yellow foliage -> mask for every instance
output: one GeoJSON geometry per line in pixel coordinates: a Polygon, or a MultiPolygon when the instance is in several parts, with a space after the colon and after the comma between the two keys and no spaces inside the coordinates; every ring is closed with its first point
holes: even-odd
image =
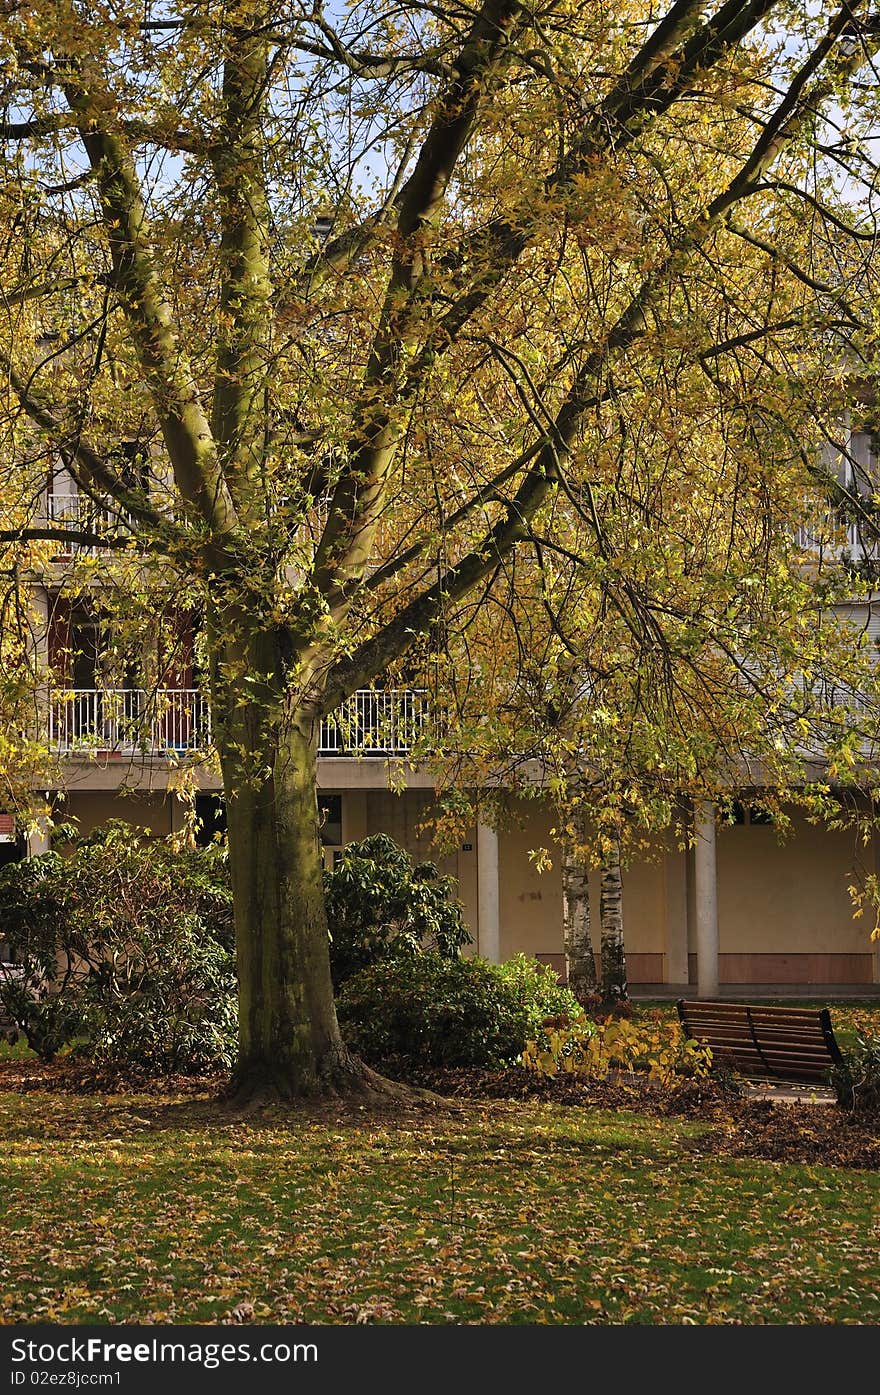
{"type": "Polygon", "coordinates": [[[642,1070],[662,1084],[668,1084],[677,1076],[704,1078],[710,1073],[712,1050],[686,1036],[679,1022],[660,1018],[655,1022],[637,1024],[624,1019],[612,1019],[603,1023],[593,1021],[583,1016],[569,1024],[546,1027],[543,1042],[528,1041],[521,1058],[522,1066],[548,1078],[562,1073],[588,1079],[603,1079],[613,1070],[642,1070]]]}

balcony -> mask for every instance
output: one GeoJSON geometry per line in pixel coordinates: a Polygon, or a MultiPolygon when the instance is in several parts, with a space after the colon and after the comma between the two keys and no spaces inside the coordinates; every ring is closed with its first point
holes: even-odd
{"type": "Polygon", "coordinates": [[[157,756],[203,750],[211,745],[210,710],[206,696],[196,689],[159,690],[153,693],[143,689],[107,689],[76,689],[53,695],[49,705],[49,738],[52,749],[62,754],[133,755],[157,756]]]}
{"type": "MultiPolygon", "coordinates": [[[[47,519],[50,525],[111,537],[128,530],[130,520],[127,514],[96,503],[86,495],[74,493],[53,493],[45,496],[47,519]]],[[[98,555],[102,548],[72,541],[59,556],[68,557],[75,555],[98,555]]]]}
{"type": "Polygon", "coordinates": [[[841,560],[846,553],[854,562],[880,557],[880,547],[875,540],[862,537],[858,523],[840,510],[825,505],[814,508],[795,530],[795,542],[797,547],[811,553],[822,554],[833,560],[841,560]]]}
{"type": "MultiPolygon", "coordinates": [[[[75,532],[89,532],[108,539],[124,536],[137,537],[138,523],[124,510],[96,503],[86,495],[70,492],[57,492],[44,496],[46,521],[53,526],[75,532]]],[[[300,517],[297,525],[301,540],[308,537],[313,547],[317,546],[329,516],[330,496],[324,494],[300,517]]],[[[396,532],[385,519],[380,520],[373,546],[371,565],[376,565],[396,546],[396,532]]],[[[99,546],[72,541],[59,543],[58,559],[70,559],[76,556],[96,556],[107,550],[99,546]]],[[[282,516],[288,507],[288,500],[282,496],[276,507],[282,516]]]]}
{"type": "Polygon", "coordinates": [[[402,756],[408,754],[427,727],[429,715],[427,692],[415,689],[360,689],[344,702],[340,708],[321,723],[318,751],[319,755],[355,755],[402,756]]]}
{"type": "MultiPolygon", "coordinates": [[[[52,749],[59,754],[72,755],[164,757],[206,750],[211,744],[211,715],[207,696],[197,689],[105,689],[76,689],[52,696],[49,705],[49,738],[52,749]]],[[[320,723],[319,755],[406,756],[426,728],[428,717],[427,694],[421,689],[362,689],[353,694],[335,713],[320,723]]]]}

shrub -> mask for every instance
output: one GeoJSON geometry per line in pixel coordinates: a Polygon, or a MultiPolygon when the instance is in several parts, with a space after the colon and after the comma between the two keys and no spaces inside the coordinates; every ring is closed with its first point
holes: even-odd
{"type": "Polygon", "coordinates": [[[96,1065],[113,1069],[135,1068],[152,1073],[175,1072],[184,1074],[232,1066],[235,1058],[237,1030],[237,989],[234,966],[226,947],[207,935],[197,915],[180,913],[173,921],[152,909],[139,914],[136,940],[126,932],[124,942],[111,934],[103,940],[104,957],[84,982],[82,996],[84,1023],[90,1057],[96,1065]]]}
{"type": "Polygon", "coordinates": [[[855,1114],[870,1116],[880,1116],[880,1036],[864,1034],[858,1034],[855,1048],[843,1052],[843,1064],[832,1069],[831,1078],[836,1091],[838,1103],[855,1114]]]}
{"type": "Polygon", "coordinates": [[[53,852],[6,868],[0,876],[0,922],[16,965],[0,977],[0,1002],[42,1059],[50,1059],[63,1046],[77,1041],[99,1063],[183,1072],[230,1064],[234,1047],[236,999],[231,893],[223,848],[180,850],[172,838],[150,841],[126,823],[114,821],[75,846],[67,858],[53,852]]]}
{"type": "Polygon", "coordinates": [[[360,971],[345,983],[337,1001],[338,1018],[348,1045],[371,1064],[389,1067],[408,1061],[431,1066],[460,1066],[493,1067],[518,1057],[528,1036],[528,1012],[497,968],[481,958],[448,959],[431,950],[405,958],[382,960],[360,971]]]}
{"type": "Polygon", "coordinates": [[[48,1061],[84,1031],[82,985],[91,968],[92,949],[83,916],[77,914],[65,884],[63,860],[54,852],[8,865],[0,873],[0,926],[14,962],[0,965],[0,1001],[5,1013],[43,1061],[48,1061]]]}
{"type": "Polygon", "coordinates": [[[624,1019],[611,1018],[603,1022],[594,1022],[581,1015],[577,1022],[552,1025],[541,1039],[529,1041],[523,1053],[522,1065],[542,1075],[553,1076],[560,1072],[590,1079],[603,1079],[613,1069],[646,1071],[651,1077],[667,1085],[675,1076],[706,1077],[709,1073],[712,1055],[710,1049],[687,1037],[679,1022],[667,1018],[640,1025],[624,1019]]]}
{"type": "Polygon", "coordinates": [[[582,1010],[573,992],[559,983],[556,973],[550,966],[524,954],[518,954],[496,968],[500,978],[512,991],[517,1001],[525,1011],[529,1035],[537,1033],[548,1019],[568,1020],[573,1021],[581,1016],[582,1010]]]}
{"type": "Polygon", "coordinates": [[[408,854],[389,837],[379,833],[349,845],[335,870],[325,873],[326,906],[330,933],[331,970],[335,987],[341,985],[353,975],[375,963],[392,958],[413,955],[426,948],[436,951],[442,958],[456,959],[462,946],[470,941],[459,904],[453,897],[454,883],[429,862],[414,866],[408,854]]]}

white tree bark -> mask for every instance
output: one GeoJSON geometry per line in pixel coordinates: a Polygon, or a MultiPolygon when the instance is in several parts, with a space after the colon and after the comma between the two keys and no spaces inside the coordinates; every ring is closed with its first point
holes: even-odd
{"type": "Polygon", "coordinates": [[[611,1003],[626,1000],[628,996],[625,953],[622,896],[622,877],[618,848],[603,861],[601,874],[600,911],[601,937],[601,993],[604,1000],[611,1003]]]}
{"type": "Polygon", "coordinates": [[[585,854],[586,839],[582,820],[576,819],[576,836],[574,840],[566,838],[563,844],[562,859],[563,906],[563,929],[567,982],[578,1001],[585,1004],[596,996],[597,977],[591,930],[589,870],[585,854]]]}

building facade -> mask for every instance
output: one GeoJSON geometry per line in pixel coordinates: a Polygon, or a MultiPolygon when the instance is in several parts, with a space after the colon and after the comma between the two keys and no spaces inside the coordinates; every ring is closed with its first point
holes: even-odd
{"type": "MultiPolygon", "coordinates": [[[[816,992],[880,990],[880,945],[871,941],[868,919],[854,919],[849,887],[880,871],[880,842],[863,845],[852,832],[827,830],[794,813],[791,834],[782,841],[772,822],[758,816],[744,797],[730,822],[720,822],[711,806],[692,809],[691,840],[680,827],[657,839],[651,855],[624,870],[624,908],[628,979],[633,990],[665,992],[816,992]]],[[[409,761],[409,749],[428,717],[427,697],[416,689],[360,691],[320,732],[319,781],[327,864],[349,843],[374,832],[388,833],[418,860],[433,859],[456,883],[475,951],[496,962],[519,952],[539,957],[564,973],[560,857],[558,848],[548,869],[540,872],[529,851],[553,846],[550,812],[539,800],[514,800],[505,827],[473,826],[452,854],[438,855],[426,830],[435,796],[432,774],[409,761]]],[[[38,642],[54,679],[44,707],[49,740],[64,773],[56,788],[46,791],[58,818],[76,820],[82,834],[117,816],[162,836],[180,827],[185,812],[175,790],[180,768],[210,746],[210,709],[198,682],[191,635],[182,634],[173,658],[153,665],[155,680],[147,689],[136,674],[108,677],[103,665],[100,626],[86,598],[69,599],[64,578],[77,552],[62,545],[47,573],[34,581],[38,642]]],[[[56,474],[44,505],[46,519],[58,527],[104,524],[63,474],[56,474]]],[[[802,526],[800,543],[806,550],[873,554],[851,527],[825,516],[802,526]]],[[[217,825],[222,791],[207,762],[193,763],[198,809],[208,830],[217,825]]],[[[857,469],[873,480],[873,439],[858,431],[852,435],[846,484],[865,491],[857,469]]],[[[864,626],[873,642],[880,639],[880,608],[872,597],[850,607],[846,620],[864,626]]],[[[0,843],[0,859],[44,851],[49,842],[38,832],[26,848],[0,843]]],[[[594,877],[592,904],[599,904],[598,876],[594,877]]]]}

